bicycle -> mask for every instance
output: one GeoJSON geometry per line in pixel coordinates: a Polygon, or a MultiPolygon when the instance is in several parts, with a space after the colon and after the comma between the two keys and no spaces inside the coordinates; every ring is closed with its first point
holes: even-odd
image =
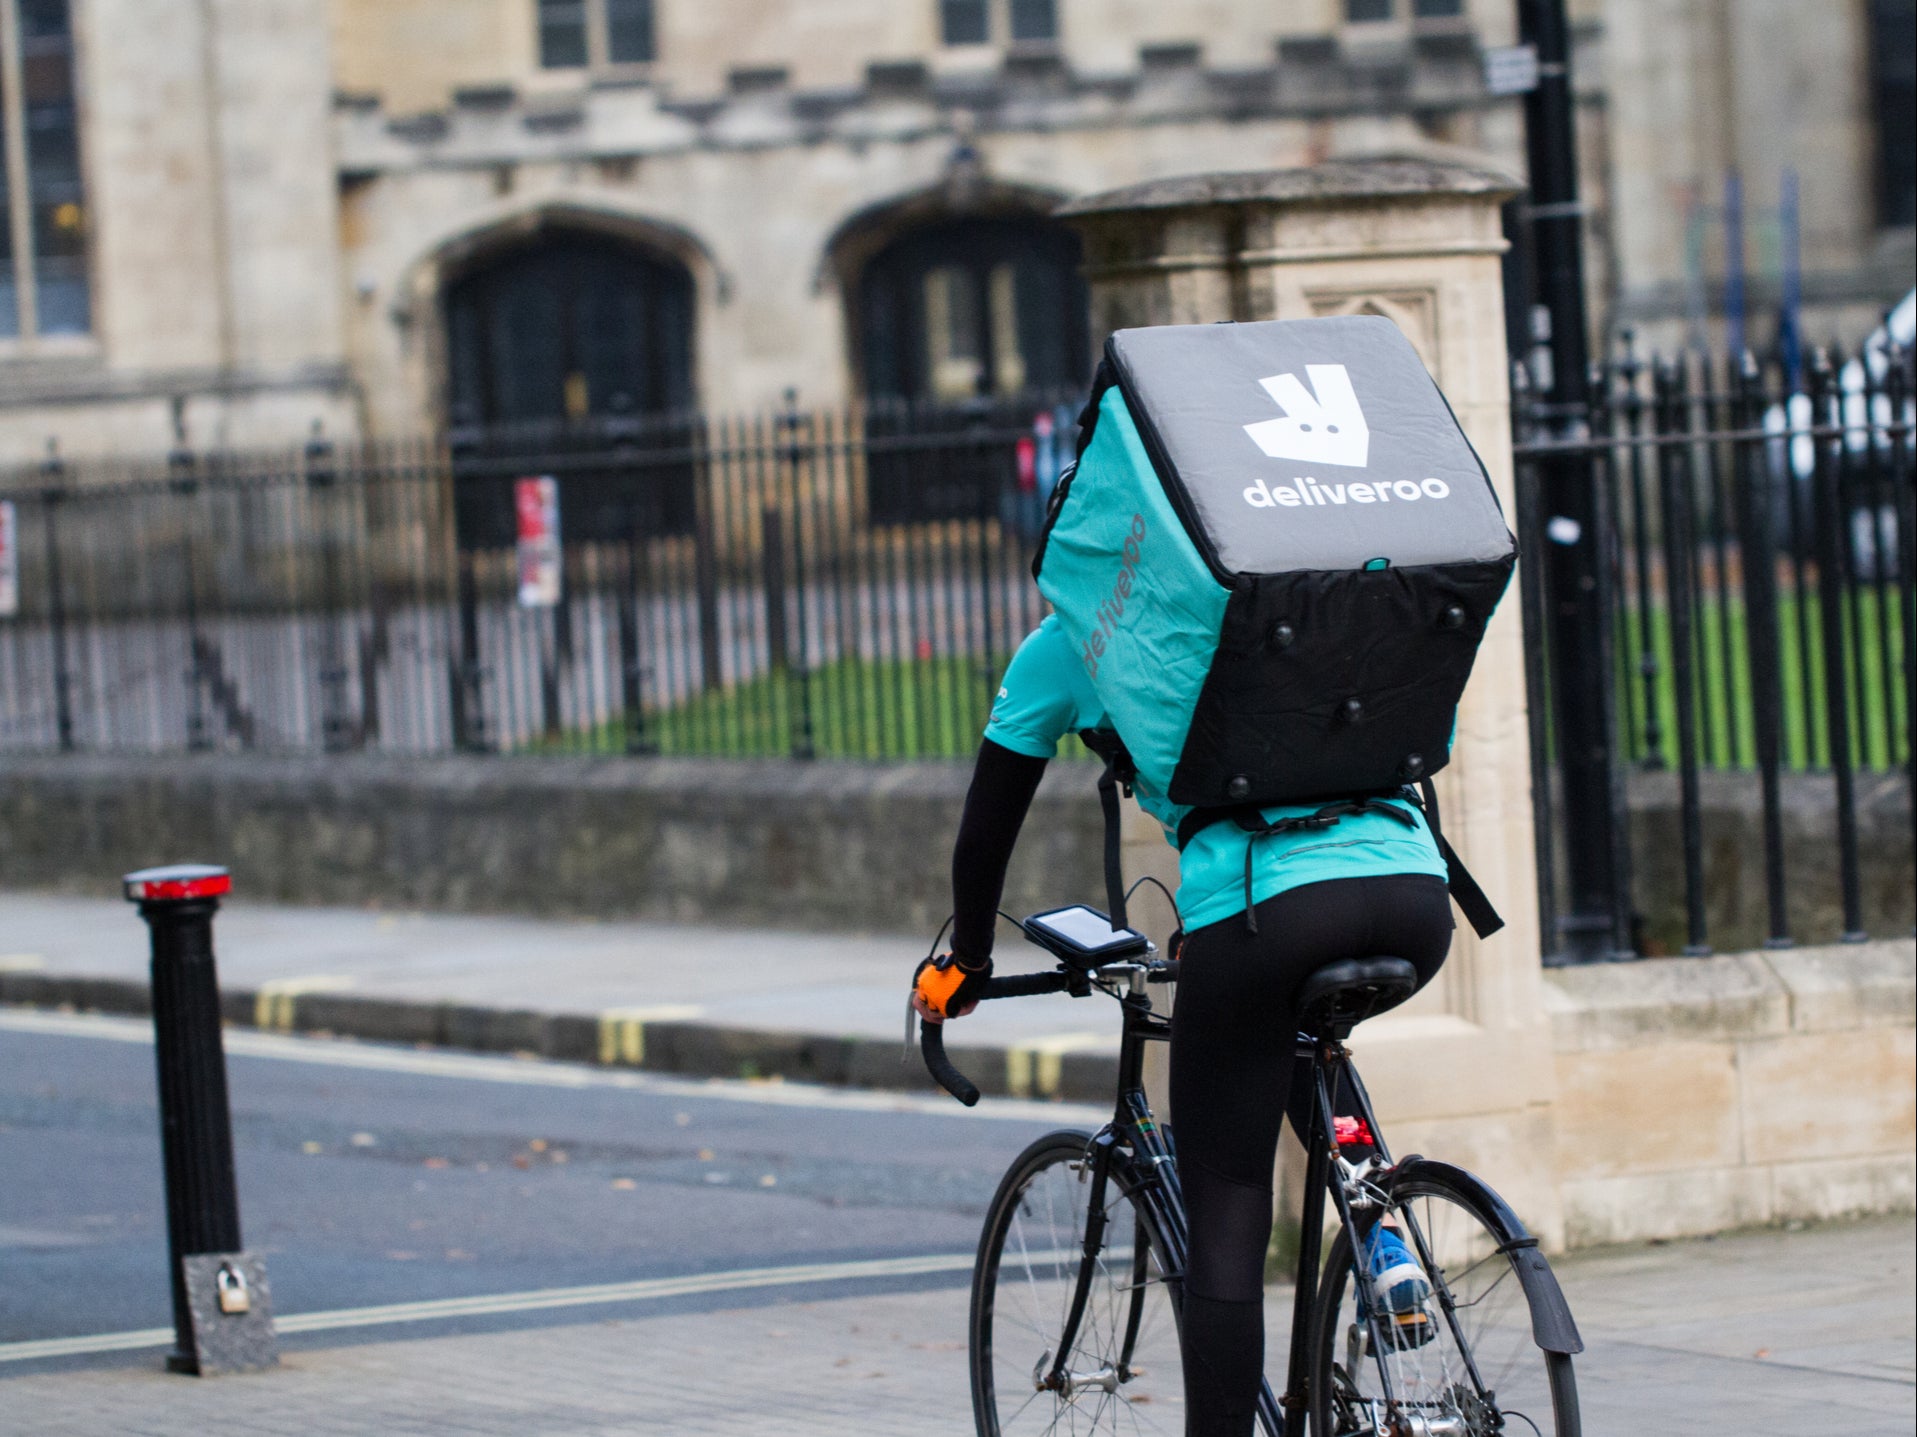
{"type": "MultiPolygon", "coordinates": [[[[1257,1413],[1265,1437],[1324,1437],[1483,1437],[1506,1432],[1578,1437],[1581,1430],[1572,1358],[1583,1347],[1564,1296],[1537,1242],[1494,1190],[1462,1169],[1414,1155],[1394,1162],[1344,1040],[1358,1023],[1405,1001],[1416,988],[1416,972],[1405,960],[1384,956],[1336,962],[1312,973],[1301,989],[1299,1055],[1312,1063],[1315,1084],[1286,1388],[1280,1398],[1264,1383],[1257,1413]],[[1433,1291],[1414,1313],[1390,1315],[1360,1308],[1351,1255],[1381,1221],[1393,1222],[1418,1255],[1433,1291]],[[1342,1082],[1356,1113],[1336,1117],[1332,1101],[1342,1082]],[[1338,1221],[1327,1248],[1323,1241],[1327,1196],[1338,1221]],[[1354,1162],[1345,1150],[1370,1150],[1354,1162]]],[[[1160,958],[1141,934],[1124,957],[1095,962],[1061,942],[1034,917],[1018,923],[1025,936],[1059,959],[1055,970],[991,979],[982,999],[1099,991],[1120,1001],[1123,1017],[1114,1118],[1095,1134],[1067,1129],[1040,1137],[1014,1159],[988,1209],[974,1271],[968,1331],[973,1404],[979,1437],[1016,1437],[1020,1433],[1183,1432],[1184,1418],[1178,1331],[1187,1226],[1172,1134],[1155,1120],[1142,1084],[1145,1044],[1170,1038],[1170,1022],[1154,1011],[1148,987],[1177,980],[1178,962],[1160,958]]],[[[940,1025],[924,1024],[921,1057],[937,1083],[969,1107],[979,1091],[946,1057],[940,1025]]]]}

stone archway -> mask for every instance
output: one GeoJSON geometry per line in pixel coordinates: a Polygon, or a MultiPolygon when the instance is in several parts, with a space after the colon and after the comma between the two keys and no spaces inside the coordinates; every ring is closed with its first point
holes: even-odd
{"type": "Polygon", "coordinates": [[[687,264],[672,254],[596,227],[547,222],[523,235],[505,237],[442,266],[441,298],[446,348],[446,415],[454,431],[636,419],[688,409],[694,400],[694,282],[687,264]]]}
{"type": "Polygon", "coordinates": [[[868,398],[947,402],[1010,398],[1024,393],[1078,387],[1088,376],[1086,306],[1077,235],[1048,216],[1060,197],[1035,188],[991,180],[961,165],[940,185],[871,207],[846,220],[827,246],[827,263],[845,298],[853,364],[859,387],[868,398]]]}

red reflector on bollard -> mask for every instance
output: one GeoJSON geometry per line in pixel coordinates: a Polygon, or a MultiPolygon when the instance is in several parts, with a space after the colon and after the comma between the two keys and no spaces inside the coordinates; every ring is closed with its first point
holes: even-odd
{"type": "Polygon", "coordinates": [[[1333,1119],[1335,1141],[1340,1148],[1354,1146],[1375,1146],[1375,1141],[1369,1125],[1362,1118],[1338,1116],[1333,1119]]]}
{"type": "Polygon", "coordinates": [[[231,876],[226,869],[212,865],[182,864],[145,870],[127,875],[123,880],[126,898],[131,901],[179,901],[223,896],[231,892],[231,876]]]}

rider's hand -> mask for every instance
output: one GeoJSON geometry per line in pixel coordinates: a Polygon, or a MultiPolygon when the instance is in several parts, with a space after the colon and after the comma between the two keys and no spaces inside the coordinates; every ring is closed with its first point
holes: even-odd
{"type": "Polygon", "coordinates": [[[993,966],[990,957],[975,961],[962,959],[953,952],[937,958],[924,960],[914,974],[912,1007],[924,1021],[937,1024],[948,1018],[964,1017],[977,1006],[978,995],[992,974],[993,966]]]}

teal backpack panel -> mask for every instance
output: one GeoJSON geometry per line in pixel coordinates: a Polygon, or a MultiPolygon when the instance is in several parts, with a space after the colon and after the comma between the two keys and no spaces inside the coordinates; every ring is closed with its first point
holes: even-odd
{"type": "Polygon", "coordinates": [[[1200,696],[1218,651],[1230,591],[1218,582],[1166,495],[1117,385],[1105,390],[1092,440],[1079,460],[1048,533],[1037,578],[1040,590],[1054,606],[1142,780],[1159,793],[1168,792],[1200,696]]]}

